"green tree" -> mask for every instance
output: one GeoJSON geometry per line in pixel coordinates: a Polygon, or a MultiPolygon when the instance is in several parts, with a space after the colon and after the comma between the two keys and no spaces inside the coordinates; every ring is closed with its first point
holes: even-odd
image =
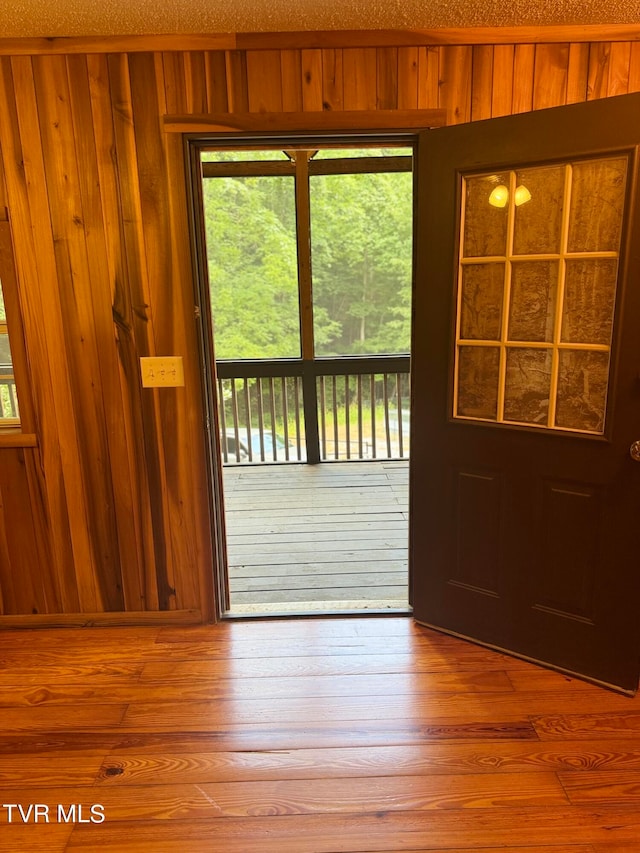
{"type": "MultiPolygon", "coordinates": [[[[316,354],[327,355],[405,352],[409,349],[412,250],[412,179],[410,173],[315,175],[311,180],[312,265],[316,354]]],[[[298,303],[295,191],[293,177],[208,177],[203,184],[208,263],[217,357],[234,359],[292,357],[300,356],[298,303]]],[[[216,155],[216,159],[239,159],[236,151],[216,155]]]]}
{"type": "Polygon", "coordinates": [[[263,177],[235,178],[225,177],[205,180],[203,189],[209,278],[215,333],[216,357],[221,358],[245,358],[294,357],[300,355],[298,309],[297,264],[293,179],[286,177],[263,177]]]}
{"type": "MultiPolygon", "coordinates": [[[[407,173],[379,173],[318,176],[311,178],[312,259],[314,290],[314,306],[322,307],[335,326],[335,332],[322,351],[324,355],[409,351],[412,250],[412,206],[411,175],[407,173]]],[[[316,330],[323,321],[316,315],[316,330]]]]}

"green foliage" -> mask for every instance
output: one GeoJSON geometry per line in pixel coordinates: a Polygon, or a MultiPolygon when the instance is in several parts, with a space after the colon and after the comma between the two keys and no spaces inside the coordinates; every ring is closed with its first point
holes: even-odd
{"type": "Polygon", "coordinates": [[[412,199],[410,173],[380,173],[316,176],[311,179],[312,260],[315,305],[321,307],[332,323],[331,328],[323,329],[323,316],[315,311],[316,348],[320,355],[367,354],[408,351],[410,330],[412,199]],[[326,331],[325,340],[318,341],[319,331],[326,331]]]}
{"type": "MultiPolygon", "coordinates": [[[[409,351],[411,271],[412,207],[411,175],[407,173],[382,173],[374,174],[316,176],[311,178],[312,264],[316,355],[368,354],[409,351]]],[[[203,187],[209,273],[217,359],[300,357],[298,302],[295,189],[292,177],[271,176],[242,178],[218,177],[204,180],[203,187]]],[[[216,159],[238,158],[230,152],[225,152],[216,159]]]]}
{"type": "Polygon", "coordinates": [[[297,270],[295,230],[295,212],[293,204],[293,179],[285,177],[253,177],[249,178],[217,178],[204,181],[204,203],[209,275],[215,332],[216,357],[221,358],[248,358],[293,357],[300,355],[299,340],[297,270]]]}

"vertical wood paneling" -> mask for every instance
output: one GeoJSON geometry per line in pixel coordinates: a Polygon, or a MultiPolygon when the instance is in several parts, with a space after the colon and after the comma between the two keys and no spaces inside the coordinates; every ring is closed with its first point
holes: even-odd
{"type": "MultiPolygon", "coordinates": [[[[168,180],[164,138],[157,103],[149,102],[147,95],[148,79],[155,73],[152,54],[138,54],[129,57],[134,127],[137,150],[140,154],[139,177],[150,304],[155,307],[153,318],[153,344],[156,352],[182,355],[192,378],[197,377],[198,350],[193,321],[194,312],[193,291],[178,284],[185,281],[185,266],[177,256],[177,244],[187,253],[189,237],[186,204],[181,206],[181,216],[172,224],[170,203],[175,203],[177,181],[172,192],[168,180]]],[[[162,533],[166,550],[161,571],[157,571],[161,609],[190,609],[200,604],[197,592],[198,564],[194,556],[194,530],[185,535],[199,509],[192,505],[196,494],[190,472],[202,465],[204,434],[190,434],[187,424],[192,423],[193,405],[187,397],[186,387],[143,391],[143,395],[153,395],[154,432],[152,453],[157,454],[160,491],[151,490],[154,503],[154,529],[162,533]]]]}
{"type": "Polygon", "coordinates": [[[495,45],[493,56],[493,74],[491,84],[492,91],[491,96],[491,113],[493,117],[511,114],[513,102],[514,45],[495,45]]]}
{"type": "Polygon", "coordinates": [[[569,48],[569,57],[567,79],[567,103],[573,103],[582,102],[587,99],[587,91],[589,64],[589,44],[571,44],[569,48]]]}
{"type": "MultiPolygon", "coordinates": [[[[155,66],[151,54],[139,54],[128,57],[131,81],[131,106],[135,144],[138,160],[139,197],[141,238],[137,244],[144,254],[144,267],[146,274],[136,300],[146,314],[145,328],[138,327],[135,344],[140,355],[173,354],[167,304],[172,290],[171,271],[170,232],[166,202],[166,187],[162,187],[163,159],[157,106],[149,97],[149,80],[153,80],[155,66]],[[158,290],[164,290],[164,297],[157,302],[158,290]],[[152,314],[149,306],[158,306],[152,314]]],[[[175,405],[175,396],[183,389],[166,389],[170,394],[163,394],[153,389],[142,389],[142,402],[146,460],[149,474],[159,605],[161,610],[176,608],[176,591],[173,565],[168,546],[171,540],[165,464],[165,439],[170,439],[162,430],[162,407],[175,405]]]]}
{"type": "Polygon", "coordinates": [[[246,51],[249,111],[254,112],[281,112],[283,108],[282,99],[282,76],[280,50],[267,50],[263,51],[246,51]]]}
{"type": "Polygon", "coordinates": [[[640,42],[631,43],[630,50],[629,83],[629,93],[640,91],[640,42]]]}
{"type": "Polygon", "coordinates": [[[47,530],[49,550],[46,559],[38,567],[39,572],[50,574],[57,591],[57,601],[62,612],[77,612],[80,608],[69,525],[68,508],[62,472],[61,446],[57,439],[53,388],[49,366],[49,357],[45,337],[41,330],[43,310],[38,283],[41,271],[51,272],[44,245],[42,253],[36,253],[27,185],[29,178],[33,178],[30,159],[23,152],[14,97],[14,78],[10,60],[4,57],[0,62],[0,128],[2,132],[2,148],[6,180],[7,200],[11,206],[11,219],[21,244],[21,251],[16,252],[16,268],[23,285],[20,295],[21,316],[26,336],[30,338],[29,361],[31,371],[38,371],[31,382],[30,395],[34,402],[33,429],[41,436],[39,456],[41,463],[31,470],[30,492],[37,497],[20,509],[26,516],[35,513],[39,516],[39,528],[47,530]]]}
{"type": "MultiPolygon", "coordinates": [[[[283,50],[281,54],[282,98],[282,104],[284,112],[298,112],[303,110],[303,89],[302,66],[302,52],[298,50],[283,50]]],[[[322,84],[322,76],[320,73],[320,87],[322,84]]]]}
{"type": "Polygon", "coordinates": [[[609,71],[609,77],[607,91],[608,97],[629,93],[629,82],[631,51],[631,44],[627,42],[611,43],[609,71]]]}
{"type": "Polygon", "coordinates": [[[463,123],[471,120],[472,83],[472,48],[467,46],[448,46],[440,48],[440,73],[439,106],[447,110],[447,124],[453,124],[463,123]]]}
{"type": "Polygon", "coordinates": [[[192,113],[206,113],[208,104],[207,93],[207,78],[205,60],[204,54],[200,52],[189,52],[184,54],[184,73],[186,96],[186,104],[187,112],[192,113]]]}
{"type": "Polygon", "coordinates": [[[397,103],[398,109],[418,109],[418,103],[419,47],[398,48],[398,90],[397,103]]]}
{"type": "Polygon", "coordinates": [[[210,51],[205,54],[205,71],[207,98],[207,108],[204,112],[227,112],[229,109],[227,86],[227,74],[225,53],[222,51],[210,51]]]}
{"type": "Polygon", "coordinates": [[[26,470],[38,451],[31,448],[4,449],[0,454],[0,583],[2,587],[3,608],[0,613],[7,614],[38,614],[55,612],[59,605],[55,581],[50,572],[41,570],[49,553],[41,522],[41,508],[36,496],[30,491],[30,479],[26,470]]]}
{"type": "Polygon", "coordinates": [[[326,49],[322,51],[323,81],[323,105],[324,109],[335,110],[340,110],[344,109],[344,87],[343,64],[343,50],[326,49]]]}
{"type": "Polygon", "coordinates": [[[425,109],[438,108],[440,103],[439,94],[441,81],[440,80],[440,49],[435,47],[420,47],[419,52],[418,109],[425,109]]]}
{"type": "MultiPolygon", "coordinates": [[[[110,340],[101,340],[96,334],[92,301],[95,282],[103,282],[105,274],[103,231],[98,200],[94,194],[95,182],[90,182],[88,173],[92,169],[88,135],[82,131],[76,136],[71,108],[71,97],[66,59],[62,57],[38,57],[33,60],[36,97],[40,105],[40,121],[47,186],[54,238],[54,247],[59,283],[62,341],[67,353],[71,384],[71,404],[76,423],[79,485],[83,499],[87,527],[91,532],[91,562],[84,570],[92,569],[93,577],[86,582],[95,585],[97,597],[94,610],[123,610],[123,603],[111,476],[111,463],[105,435],[105,418],[98,343],[107,359],[110,340]]],[[[82,58],[72,66],[79,71],[82,82],[87,86],[86,64],[82,58]]]]}
{"type": "Polygon", "coordinates": [[[587,99],[590,100],[606,97],[609,83],[609,67],[610,51],[611,47],[610,43],[595,43],[590,46],[587,99]]]}
{"type": "Polygon", "coordinates": [[[247,57],[246,52],[240,51],[230,51],[226,53],[226,63],[228,94],[228,103],[230,112],[249,112],[248,78],[247,71],[247,57]]]}
{"type": "Polygon", "coordinates": [[[377,109],[393,110],[398,108],[398,48],[389,47],[378,49],[377,54],[377,109]]]}
{"type": "Polygon", "coordinates": [[[569,55],[569,46],[560,44],[555,45],[537,45],[535,56],[533,102],[533,109],[542,109],[565,104],[567,99],[567,86],[569,55]]]}
{"type": "Polygon", "coordinates": [[[513,114],[530,111],[533,107],[533,94],[534,72],[536,54],[534,45],[516,45],[514,51],[513,82],[513,105],[512,110],[513,114]]]}
{"type": "Polygon", "coordinates": [[[343,54],[344,82],[344,110],[374,110],[377,106],[377,51],[372,48],[363,48],[359,49],[344,49],[343,54]]]}
{"type": "Polygon", "coordinates": [[[144,297],[138,294],[139,284],[147,274],[142,254],[140,229],[141,211],[137,192],[138,180],[127,58],[117,55],[111,57],[93,56],[88,58],[98,169],[102,200],[109,273],[109,294],[118,362],[120,393],[114,392],[114,404],[110,412],[109,429],[124,430],[126,450],[120,460],[121,476],[115,480],[116,499],[121,500],[125,509],[130,509],[136,537],[127,564],[135,557],[136,572],[129,569],[124,591],[128,607],[132,609],[158,609],[155,543],[151,510],[151,495],[145,438],[143,397],[138,376],[138,347],[144,352],[144,331],[147,324],[144,297]]]}
{"type": "MultiPolygon", "coordinates": [[[[104,98],[106,86],[97,84],[96,77],[105,77],[106,65],[103,57],[74,56],[67,59],[76,148],[80,197],[82,203],[88,272],[91,284],[87,323],[94,329],[100,383],[92,386],[98,420],[97,433],[101,441],[101,456],[104,460],[103,487],[98,494],[107,496],[108,511],[111,516],[108,534],[111,538],[110,547],[116,551],[112,556],[113,566],[106,564],[101,577],[112,586],[107,594],[116,600],[109,609],[144,610],[144,596],[137,572],[128,571],[127,567],[139,559],[138,538],[135,521],[132,472],[128,464],[127,439],[128,434],[121,392],[121,377],[113,312],[115,270],[108,241],[111,222],[117,229],[117,221],[104,202],[105,193],[113,197],[112,160],[104,161],[110,173],[107,177],[99,164],[106,153],[114,150],[110,145],[106,150],[100,146],[113,141],[112,125],[104,127],[97,118],[103,112],[93,103],[104,98]]],[[[100,503],[93,512],[105,512],[100,503]]]]}
{"type": "Polygon", "coordinates": [[[320,50],[302,50],[301,55],[302,95],[302,107],[304,111],[323,111],[323,84],[322,55],[320,50]]]}
{"type": "Polygon", "coordinates": [[[494,59],[494,48],[490,45],[477,45],[472,48],[472,82],[471,117],[472,121],[490,118],[492,114],[492,98],[494,87],[493,63],[494,59]]]}
{"type": "Polygon", "coordinates": [[[539,44],[368,48],[243,51],[180,54],[175,52],[163,54],[163,84],[167,113],[243,112],[318,111],[325,109],[406,109],[444,107],[450,112],[450,123],[482,119],[625,93],[637,87],[637,45],[629,42],[610,43],[539,44]]]}
{"type": "Polygon", "coordinates": [[[126,264],[123,289],[115,294],[113,314],[118,327],[120,359],[129,382],[131,396],[130,409],[136,418],[136,452],[144,464],[145,486],[149,493],[141,495],[141,500],[148,506],[145,556],[153,570],[153,575],[146,571],[144,578],[146,606],[155,609],[168,609],[167,559],[162,508],[162,480],[155,431],[155,412],[152,398],[140,388],[138,357],[155,354],[151,311],[151,298],[148,288],[149,275],[145,247],[139,167],[146,153],[139,145],[135,134],[128,60],[118,55],[108,58],[110,89],[118,110],[113,113],[115,151],[117,156],[122,228],[120,252],[126,264]]]}
{"type": "MultiPolygon", "coordinates": [[[[74,415],[72,386],[74,370],[63,344],[66,336],[61,304],[54,238],[47,188],[47,179],[31,58],[11,59],[12,84],[20,95],[16,100],[16,127],[20,140],[20,160],[14,164],[13,187],[10,197],[11,209],[20,217],[13,230],[21,251],[16,251],[16,260],[23,290],[21,302],[25,323],[25,331],[34,377],[34,399],[39,405],[37,412],[49,506],[54,558],[59,573],[63,575],[61,594],[67,606],[77,602],[75,611],[95,611],[100,609],[92,544],[81,472],[80,437],[74,415]],[[35,270],[26,256],[30,250],[35,255],[35,270]],[[28,248],[22,242],[32,235],[35,242],[28,248]],[[34,349],[41,360],[33,362],[34,349]],[[44,343],[44,350],[40,349],[39,340],[44,343]]],[[[64,183],[59,192],[65,193],[64,183]]]]}
{"type": "Polygon", "coordinates": [[[166,106],[167,111],[171,112],[174,110],[179,113],[188,111],[188,104],[187,89],[184,62],[184,54],[176,52],[165,52],[162,56],[163,69],[166,106]]]}

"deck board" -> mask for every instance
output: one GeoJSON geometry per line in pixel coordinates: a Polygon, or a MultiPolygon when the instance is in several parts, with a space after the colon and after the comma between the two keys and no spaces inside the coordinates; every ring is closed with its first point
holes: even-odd
{"type": "Polygon", "coordinates": [[[402,462],[331,463],[316,465],[229,465],[224,470],[224,485],[231,613],[274,611],[281,605],[284,611],[362,609],[373,610],[408,609],[408,463],[402,462]]]}

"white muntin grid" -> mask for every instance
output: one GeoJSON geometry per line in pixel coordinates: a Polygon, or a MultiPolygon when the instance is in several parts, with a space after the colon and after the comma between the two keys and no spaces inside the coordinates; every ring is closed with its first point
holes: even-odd
{"type": "MultiPolygon", "coordinates": [[[[453,417],[457,419],[524,426],[567,432],[602,434],[604,430],[604,415],[606,408],[606,393],[603,404],[601,429],[568,427],[556,424],[556,417],[559,385],[561,352],[588,352],[610,354],[613,325],[613,310],[608,344],[562,341],[562,330],[565,302],[566,276],[567,261],[607,259],[619,260],[619,251],[568,251],[573,182],[573,164],[565,163],[562,213],[560,229],[560,244],[558,253],[514,254],[514,247],[517,174],[515,170],[508,170],[508,192],[505,255],[464,256],[467,180],[474,178],[490,178],[493,173],[477,173],[463,177],[459,243],[457,294],[456,305],[456,336],[453,399],[453,417]],[[509,330],[513,265],[528,261],[557,263],[558,273],[552,339],[548,341],[518,341],[509,339],[509,330]],[[546,423],[514,420],[505,418],[505,397],[507,381],[507,352],[518,348],[550,352],[551,362],[548,415],[546,423]],[[480,264],[501,264],[504,269],[504,277],[501,310],[500,337],[495,339],[466,339],[461,336],[463,273],[464,266],[480,264]],[[496,418],[458,413],[459,385],[459,355],[462,347],[494,348],[499,351],[496,418]]],[[[618,156],[607,158],[598,157],[594,162],[600,162],[605,159],[620,160],[618,156]]]]}

